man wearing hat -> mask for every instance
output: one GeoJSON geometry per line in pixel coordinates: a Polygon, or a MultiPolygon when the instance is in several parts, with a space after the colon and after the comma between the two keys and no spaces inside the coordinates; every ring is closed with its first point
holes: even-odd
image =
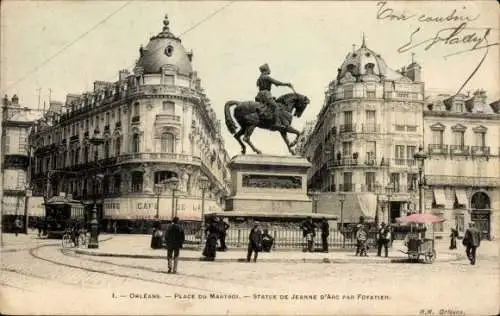
{"type": "Polygon", "coordinates": [[[179,251],[183,244],[185,239],[185,234],[183,229],[179,222],[179,217],[174,217],[171,224],[167,227],[165,237],[167,251],[168,271],[167,273],[177,273],[177,267],[178,263],[179,251]]]}
{"type": "Polygon", "coordinates": [[[274,126],[271,127],[274,129],[279,129],[283,127],[281,124],[279,117],[279,105],[274,99],[271,93],[271,88],[273,84],[276,86],[287,86],[293,88],[292,83],[284,83],[276,80],[270,77],[271,71],[269,66],[266,62],[266,64],[260,66],[259,69],[261,73],[257,81],[257,86],[259,91],[256,97],[255,96],[255,101],[259,102],[269,107],[273,110],[275,119],[274,126]]]}
{"type": "Polygon", "coordinates": [[[258,252],[262,250],[262,232],[260,228],[260,224],[257,220],[254,224],[254,226],[251,230],[249,236],[249,242],[247,256],[247,262],[250,262],[252,255],[254,252],[253,261],[256,262],[258,254],[258,252]]]}

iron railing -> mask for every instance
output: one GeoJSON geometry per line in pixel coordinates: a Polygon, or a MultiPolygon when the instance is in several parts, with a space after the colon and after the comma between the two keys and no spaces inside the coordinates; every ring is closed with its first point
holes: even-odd
{"type": "MultiPolygon", "coordinates": [[[[293,229],[279,228],[277,229],[269,229],[269,233],[274,239],[273,249],[282,249],[305,248],[307,244],[303,232],[299,229],[293,229]]],[[[352,248],[356,247],[356,243],[355,230],[346,230],[342,232],[337,229],[330,229],[328,238],[327,239],[329,248],[352,248]]],[[[250,228],[229,228],[226,232],[226,245],[230,248],[244,248],[248,247],[249,240],[250,228]]],[[[186,240],[188,244],[200,244],[201,240],[199,232],[186,235],[186,240]]],[[[316,229],[316,235],[314,239],[314,248],[321,248],[321,233],[319,229],[316,229]]],[[[368,231],[368,244],[375,245],[376,231],[368,231]]]]}
{"type": "Polygon", "coordinates": [[[430,144],[429,143],[428,148],[430,154],[447,154],[448,152],[448,145],[444,144],[430,144]]]}
{"type": "Polygon", "coordinates": [[[450,148],[450,154],[455,155],[469,155],[469,146],[465,145],[451,145],[450,148]]]}
{"type": "Polygon", "coordinates": [[[356,125],[354,124],[344,124],[339,126],[339,132],[342,133],[351,133],[356,131],[356,125]]]}
{"type": "Polygon", "coordinates": [[[379,124],[370,123],[368,124],[363,124],[362,127],[362,132],[367,133],[376,133],[380,132],[380,128],[379,124]]]}
{"type": "Polygon", "coordinates": [[[476,156],[489,156],[490,154],[490,147],[488,146],[471,146],[471,155],[476,156]]]}

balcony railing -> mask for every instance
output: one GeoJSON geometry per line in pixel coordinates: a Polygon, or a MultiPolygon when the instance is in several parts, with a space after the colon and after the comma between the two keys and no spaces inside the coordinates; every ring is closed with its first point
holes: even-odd
{"type": "Polygon", "coordinates": [[[365,133],[376,133],[380,132],[380,128],[379,124],[375,124],[371,123],[372,124],[363,124],[362,127],[362,132],[365,133]]]}
{"type": "Polygon", "coordinates": [[[340,125],[339,128],[339,132],[342,133],[351,133],[356,131],[356,127],[355,124],[346,124],[344,125],[340,125]]]}
{"type": "Polygon", "coordinates": [[[476,156],[489,156],[490,154],[490,147],[488,146],[471,146],[471,155],[476,156]]]}
{"type": "Polygon", "coordinates": [[[365,158],[364,163],[365,165],[370,166],[376,166],[377,164],[377,162],[376,157],[372,156],[365,158]]]}
{"type": "Polygon", "coordinates": [[[450,148],[450,154],[453,155],[461,155],[468,156],[469,154],[469,146],[465,145],[451,145],[450,148]]]}
{"type": "Polygon", "coordinates": [[[398,158],[395,158],[391,159],[391,166],[396,167],[417,167],[417,164],[415,159],[398,158]]]}
{"type": "Polygon", "coordinates": [[[446,155],[448,152],[448,145],[442,144],[429,144],[428,147],[429,153],[432,154],[439,154],[446,155]]]}
{"type": "Polygon", "coordinates": [[[342,158],[339,160],[334,160],[332,159],[328,161],[327,166],[328,167],[348,166],[353,166],[358,165],[358,159],[350,158],[342,158]]]}
{"type": "Polygon", "coordinates": [[[174,115],[162,114],[158,114],[160,115],[156,115],[156,123],[159,124],[176,124],[176,125],[180,124],[180,116],[174,115]]]}
{"type": "Polygon", "coordinates": [[[355,184],[349,183],[345,183],[343,184],[339,184],[339,191],[342,192],[353,192],[355,188],[355,184]]]}
{"type": "Polygon", "coordinates": [[[130,154],[125,154],[118,157],[117,162],[121,163],[134,160],[146,161],[159,160],[172,160],[177,161],[197,163],[201,163],[200,157],[193,156],[173,153],[132,153],[130,154]]]}

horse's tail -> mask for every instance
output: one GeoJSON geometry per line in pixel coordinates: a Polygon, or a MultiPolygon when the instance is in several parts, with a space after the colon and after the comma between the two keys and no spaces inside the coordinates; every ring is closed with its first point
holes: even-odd
{"type": "Polygon", "coordinates": [[[236,131],[237,127],[232,117],[231,118],[230,108],[233,106],[237,105],[239,103],[236,101],[229,101],[227,102],[226,102],[224,110],[225,118],[225,122],[228,129],[231,134],[234,134],[236,131]]]}

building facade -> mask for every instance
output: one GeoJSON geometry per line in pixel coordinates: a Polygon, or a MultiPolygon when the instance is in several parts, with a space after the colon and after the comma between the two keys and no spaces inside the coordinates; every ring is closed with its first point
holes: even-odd
{"type": "Polygon", "coordinates": [[[415,185],[418,173],[418,165],[412,156],[422,144],[424,91],[424,84],[421,80],[421,66],[414,62],[398,71],[390,69],[381,56],[367,47],[364,38],[361,47],[348,53],[338,72],[336,79],[331,82],[327,90],[323,107],[317,117],[316,124],[303,146],[303,153],[313,164],[309,179],[310,187],[322,192],[317,206],[320,212],[334,213],[341,217],[339,210],[341,203],[346,210],[343,215],[343,222],[357,222],[360,216],[382,222],[393,222],[398,217],[415,208],[417,194],[415,185]]]}
{"type": "Polygon", "coordinates": [[[498,102],[492,103],[490,108],[486,102],[486,92],[477,90],[472,96],[461,94],[455,96],[441,95],[431,98],[423,114],[424,118],[424,141],[428,156],[425,162],[426,187],[425,196],[426,210],[431,210],[435,214],[447,220],[436,227],[438,232],[447,234],[450,228],[456,228],[459,232],[463,233],[469,221],[474,221],[482,232],[484,237],[490,239],[495,237],[494,233],[499,224],[500,196],[500,115],[498,111],[498,102]]]}
{"type": "Polygon", "coordinates": [[[10,231],[14,220],[17,216],[27,225],[29,217],[33,218],[43,216],[43,210],[40,199],[37,199],[30,196],[29,173],[30,153],[27,138],[33,124],[33,119],[30,118],[30,108],[21,106],[19,99],[16,94],[9,99],[7,95],[2,100],[2,134],[1,143],[2,161],[1,166],[3,195],[2,198],[2,229],[5,231],[10,231]]]}
{"type": "Polygon", "coordinates": [[[104,225],[134,226],[138,222],[149,221],[155,218],[168,219],[175,214],[184,220],[201,220],[202,201],[206,212],[223,210],[224,198],[228,193],[229,173],[227,167],[229,157],[224,147],[220,124],[201,85],[201,80],[192,68],[192,53],[185,50],[180,39],[170,32],[169,20],[165,16],[162,32],[152,37],[146,46],[139,49],[140,55],[132,74],[125,70],[119,71],[119,79],[114,82],[95,81],[93,91],[68,95],[64,104],[52,104],[44,120],[39,122],[29,140],[35,149],[33,188],[37,194],[51,196],[64,192],[73,198],[92,204],[93,199],[97,201],[99,215],[104,225]],[[200,177],[208,177],[209,187],[202,189],[200,177]],[[178,179],[178,186],[174,189],[167,182],[173,178],[178,179]]]}

